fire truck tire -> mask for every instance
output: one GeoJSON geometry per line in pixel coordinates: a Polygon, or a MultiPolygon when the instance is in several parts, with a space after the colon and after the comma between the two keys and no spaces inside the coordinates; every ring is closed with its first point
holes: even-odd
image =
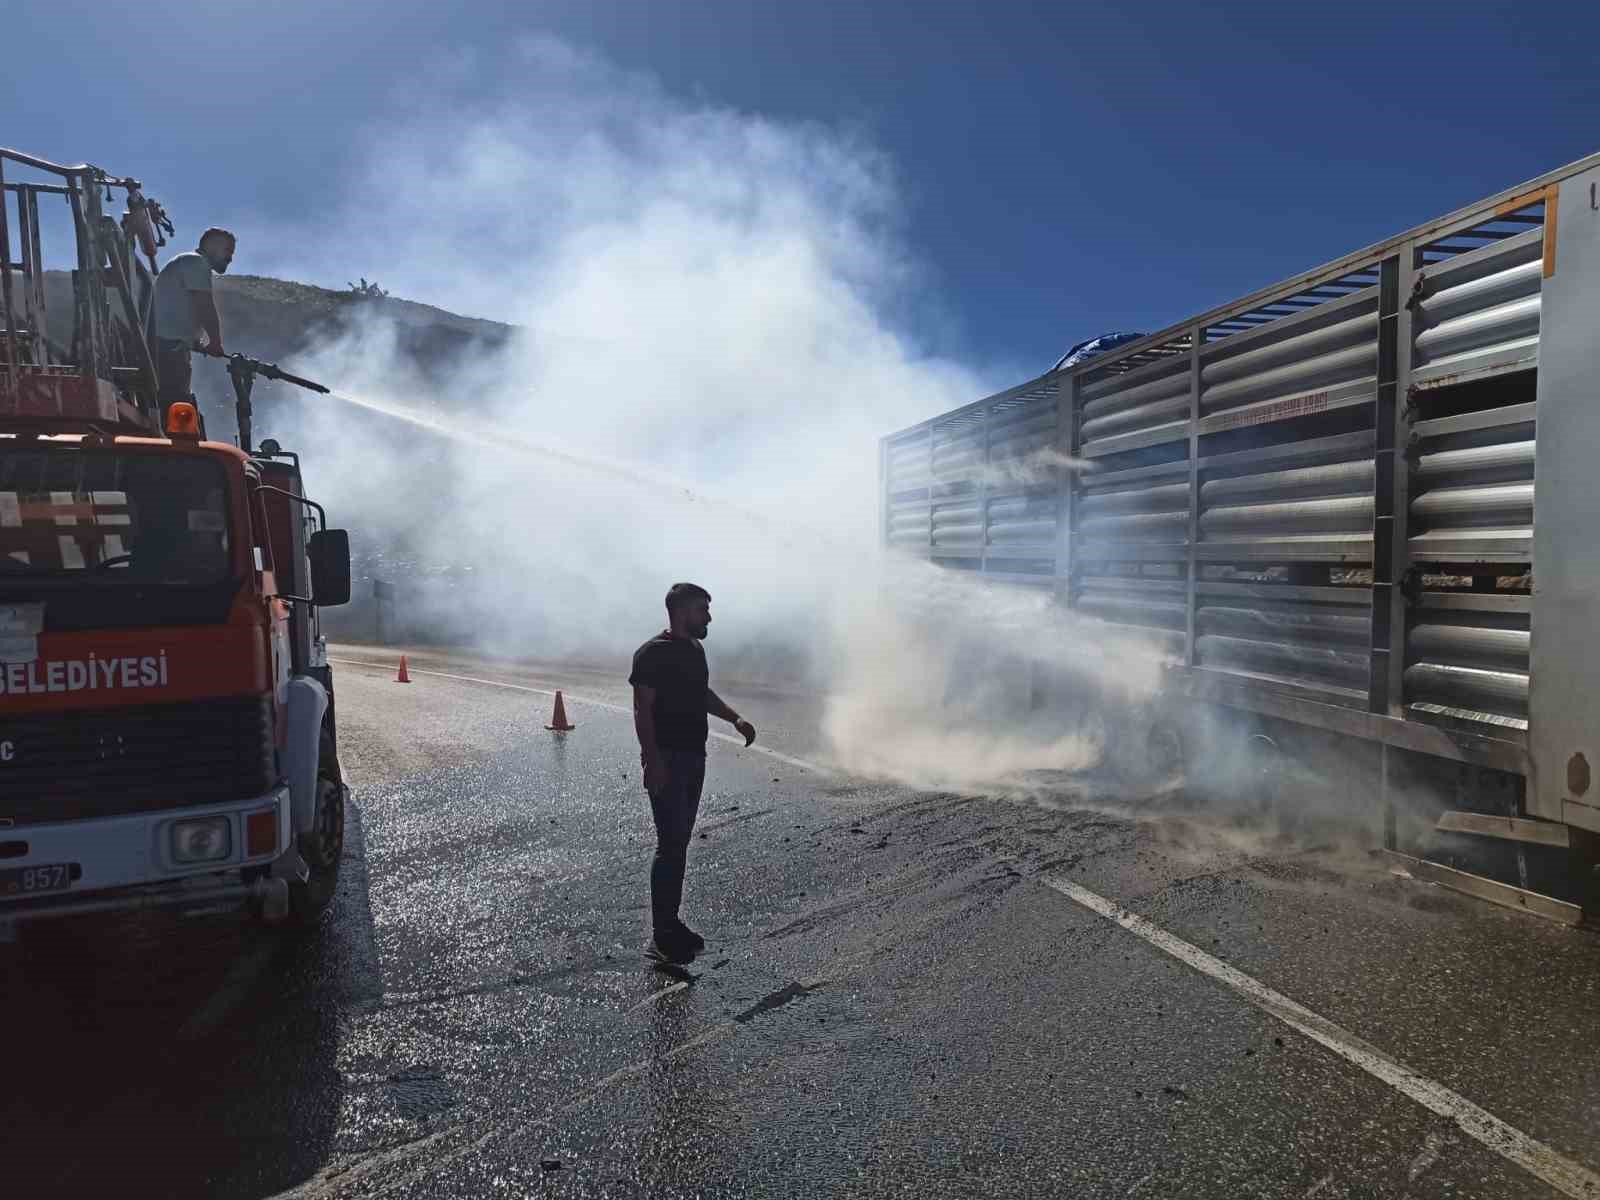
{"type": "Polygon", "coordinates": [[[304,927],[315,927],[330,905],[337,888],[338,873],[344,845],[346,789],[331,738],[324,731],[319,752],[317,813],[315,827],[299,837],[300,852],[310,871],[305,882],[291,882],[289,886],[289,923],[304,927]]]}

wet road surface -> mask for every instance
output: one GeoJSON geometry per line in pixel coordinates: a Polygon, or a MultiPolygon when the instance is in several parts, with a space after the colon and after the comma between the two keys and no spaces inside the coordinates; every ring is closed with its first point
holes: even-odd
{"type": "Polygon", "coordinates": [[[914,792],[813,770],[815,706],[803,697],[723,688],[781,758],[714,740],[684,909],[711,944],[681,978],[644,962],[651,832],[622,681],[605,674],[412,655],[414,684],[394,684],[391,653],[349,646],[337,653],[342,757],[356,789],[339,895],[323,930],[308,940],[223,917],[82,921],[46,927],[0,953],[5,1093],[0,1102],[0,1178],[7,1194],[268,1197],[667,1196],[1524,1197],[1589,1194],[1600,1165],[1600,939],[1396,877],[1362,853],[1283,843],[1217,822],[1091,806],[914,792]],[[1321,1041],[1182,957],[1185,945],[1296,1002],[1337,1032],[1321,1041]],[[1150,921],[1156,942],[1063,892],[1066,885],[1150,921]],[[545,733],[554,685],[564,686],[575,733],[545,733]]]}

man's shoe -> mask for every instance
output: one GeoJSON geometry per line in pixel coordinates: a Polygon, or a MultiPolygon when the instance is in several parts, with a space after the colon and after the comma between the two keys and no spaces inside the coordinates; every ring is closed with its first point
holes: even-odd
{"type": "Polygon", "coordinates": [[[705,949],[706,942],[703,937],[680,920],[675,920],[673,928],[677,937],[689,946],[697,953],[705,949]]]}
{"type": "Polygon", "coordinates": [[[670,928],[656,931],[647,949],[649,956],[661,962],[673,964],[683,964],[692,960],[696,952],[694,945],[674,929],[670,928]]]}

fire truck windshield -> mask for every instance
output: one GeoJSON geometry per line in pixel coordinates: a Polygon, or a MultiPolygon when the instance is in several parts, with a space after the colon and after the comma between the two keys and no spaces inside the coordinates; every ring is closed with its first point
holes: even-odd
{"type": "Polygon", "coordinates": [[[219,465],[199,457],[89,449],[33,446],[0,447],[0,588],[10,577],[54,577],[97,586],[137,581],[142,586],[215,584],[228,575],[230,559],[229,528],[224,475],[219,465]]]}

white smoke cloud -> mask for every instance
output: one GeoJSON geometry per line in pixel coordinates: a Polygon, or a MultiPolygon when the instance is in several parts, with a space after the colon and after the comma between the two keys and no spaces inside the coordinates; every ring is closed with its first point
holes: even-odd
{"type": "MultiPolygon", "coordinates": [[[[1013,721],[971,736],[971,697],[1014,686],[997,674],[963,690],[953,647],[994,635],[997,653],[1149,691],[1154,661],[1135,648],[1115,646],[1038,597],[1023,599],[921,569],[893,573],[878,562],[877,437],[1016,381],[928,353],[885,315],[906,310],[929,282],[897,237],[898,196],[891,164],[874,149],[838,132],[680,100],[651,81],[560,43],[539,39],[517,49],[522,78],[514,95],[472,100],[448,76],[427,81],[398,110],[354,172],[346,204],[310,230],[280,231],[271,273],[301,278],[377,276],[393,294],[515,323],[525,332],[500,354],[458,363],[443,387],[405,372],[381,323],[315,350],[301,365],[339,391],[420,412],[473,434],[461,445],[319,400],[306,403],[294,434],[319,497],[354,528],[404,530],[416,561],[470,563],[477,585],[457,592],[485,648],[547,658],[572,654],[617,662],[662,623],[661,595],[673,579],[695,579],[715,594],[712,649],[718,670],[747,676],[808,674],[832,689],[823,732],[847,764],[894,776],[974,782],[1013,770],[1084,765],[1095,749],[1062,729],[1013,721]]],[[[1047,478],[1074,462],[1036,460],[1011,469],[1047,478]]]]}

